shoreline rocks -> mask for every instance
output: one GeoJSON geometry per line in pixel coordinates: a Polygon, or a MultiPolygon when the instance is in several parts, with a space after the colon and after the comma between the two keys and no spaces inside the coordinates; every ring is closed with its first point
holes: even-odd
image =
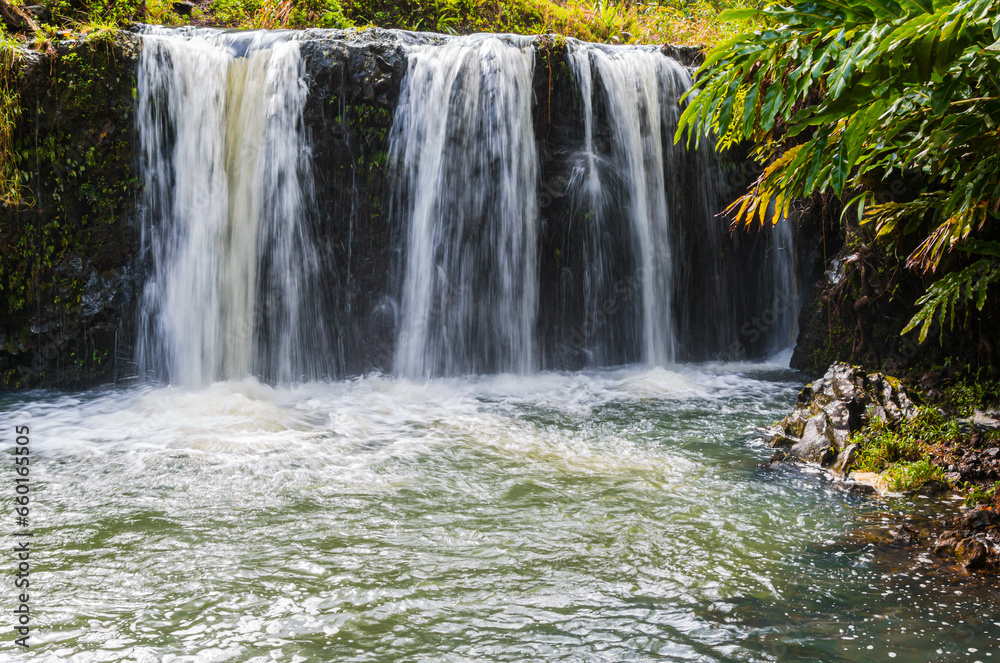
{"type": "MultiPolygon", "coordinates": [[[[792,413],[764,433],[764,441],[777,450],[765,467],[778,462],[799,462],[819,465],[833,476],[847,492],[856,495],[888,494],[889,487],[884,477],[878,473],[853,470],[861,451],[858,444],[849,442],[853,435],[879,419],[882,426],[893,427],[918,415],[917,406],[898,380],[880,373],[868,373],[863,369],[838,362],[831,366],[823,377],[806,386],[799,395],[792,413]]],[[[925,536],[918,536],[901,525],[891,532],[891,543],[931,550],[943,565],[962,573],[1000,573],[1000,495],[994,495],[994,504],[962,509],[956,515],[937,521],[930,526],[925,536]]],[[[971,434],[953,442],[951,447],[935,447],[927,456],[946,472],[944,476],[948,483],[935,479],[926,480],[915,492],[930,497],[941,497],[951,494],[953,485],[963,484],[967,489],[972,483],[1000,479],[1000,448],[991,445],[982,431],[993,430],[994,414],[978,412],[971,418],[963,421],[971,434]]]]}
{"type": "Polygon", "coordinates": [[[796,460],[814,463],[826,468],[838,477],[849,477],[859,450],[856,444],[849,444],[850,437],[876,419],[881,419],[891,426],[904,419],[909,419],[917,414],[916,405],[897,380],[880,373],[868,373],[863,369],[838,362],[831,366],[823,377],[806,386],[799,395],[792,413],[766,432],[764,438],[771,447],[781,450],[781,455],[771,460],[796,460]]]}

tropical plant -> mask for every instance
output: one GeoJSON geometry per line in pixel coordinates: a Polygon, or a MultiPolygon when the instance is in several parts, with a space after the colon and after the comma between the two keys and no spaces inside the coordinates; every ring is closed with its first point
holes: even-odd
{"type": "Polygon", "coordinates": [[[709,130],[717,133],[721,149],[748,139],[764,169],[753,187],[730,208],[735,223],[774,222],[788,216],[793,200],[831,193],[845,203],[844,211],[871,225],[879,238],[897,238],[919,232],[906,265],[924,274],[935,274],[954,249],[961,249],[919,303],[921,308],[903,333],[919,325],[924,339],[931,323],[952,316],[958,304],[970,303],[982,310],[989,285],[1000,278],[1000,243],[989,241],[997,228],[1000,193],[1000,0],[788,0],[761,8],[724,12],[723,19],[768,21],[776,27],[738,36],[714,48],[697,74],[696,88],[688,95],[677,138],[697,141],[709,130]],[[919,189],[900,200],[885,199],[886,182],[905,174],[919,189]]]}
{"type": "Polygon", "coordinates": [[[22,201],[21,189],[16,157],[13,147],[13,138],[17,122],[21,114],[20,97],[17,86],[18,69],[22,56],[16,43],[6,35],[0,35],[0,204],[7,206],[15,206],[22,201]]]}

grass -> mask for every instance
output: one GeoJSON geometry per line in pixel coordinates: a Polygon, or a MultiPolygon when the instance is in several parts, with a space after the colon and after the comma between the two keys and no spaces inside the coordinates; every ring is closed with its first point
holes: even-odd
{"type": "Polygon", "coordinates": [[[982,504],[989,504],[1000,498],[1000,481],[996,481],[991,487],[973,486],[968,487],[964,505],[972,507],[982,504]]]}
{"type": "Polygon", "coordinates": [[[880,418],[873,418],[868,426],[854,435],[849,442],[859,445],[859,452],[853,470],[880,473],[891,491],[900,492],[917,489],[929,480],[943,478],[944,470],[934,463],[932,451],[939,446],[950,444],[962,435],[956,419],[945,416],[934,408],[922,407],[916,416],[892,426],[880,418]]]}
{"type": "Polygon", "coordinates": [[[217,0],[194,9],[189,16],[179,16],[173,9],[173,0],[58,0],[48,5],[53,17],[50,25],[42,26],[37,42],[48,43],[56,32],[67,29],[83,33],[98,27],[124,26],[138,21],[174,26],[189,23],[251,29],[304,28],[383,27],[457,34],[484,32],[528,34],[555,34],[589,41],[628,44],[666,44],[710,46],[743,32],[762,27],[753,21],[722,22],[718,18],[722,9],[760,6],[764,0],[664,0],[644,2],[604,0],[217,0]]]}
{"type": "Polygon", "coordinates": [[[550,0],[412,0],[402,3],[379,0],[344,0],[344,14],[356,24],[453,33],[488,32],[506,32],[524,34],[557,34],[589,41],[628,44],[649,44],[712,45],[757,25],[746,22],[724,23],[717,18],[722,8],[743,8],[760,5],[761,0],[736,0],[724,2],[669,0],[665,2],[624,2],[565,0],[554,2],[550,0]]]}
{"type": "Polygon", "coordinates": [[[975,379],[971,380],[967,379],[947,387],[943,404],[948,410],[953,411],[960,416],[970,417],[976,409],[982,409],[996,406],[1000,401],[1000,381],[975,379]]]}
{"type": "Polygon", "coordinates": [[[944,472],[941,468],[933,464],[929,457],[911,462],[900,462],[891,465],[881,474],[889,490],[895,492],[902,492],[918,489],[930,480],[942,480],[944,472]]]}

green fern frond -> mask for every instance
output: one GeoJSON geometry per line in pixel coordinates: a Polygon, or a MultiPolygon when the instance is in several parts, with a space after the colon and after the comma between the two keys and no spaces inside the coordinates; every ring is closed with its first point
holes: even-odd
{"type": "Polygon", "coordinates": [[[954,321],[956,307],[962,302],[971,300],[977,310],[981,311],[985,305],[989,286],[1000,279],[1000,264],[988,259],[982,259],[959,271],[947,274],[932,284],[928,289],[927,293],[917,300],[917,305],[921,307],[901,333],[905,334],[920,326],[919,341],[924,342],[935,320],[943,327],[946,320],[954,321]]]}

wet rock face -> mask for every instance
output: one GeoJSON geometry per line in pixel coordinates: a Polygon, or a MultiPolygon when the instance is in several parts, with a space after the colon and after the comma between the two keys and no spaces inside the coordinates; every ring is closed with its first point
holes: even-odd
{"type": "MultiPolygon", "coordinates": [[[[952,358],[951,364],[987,369],[997,365],[996,347],[1000,346],[1000,307],[987,306],[966,324],[958,321],[953,325],[933,324],[922,343],[916,330],[903,335],[902,331],[918,308],[916,301],[926,293],[927,282],[923,276],[907,269],[886,245],[872,243],[858,231],[839,225],[835,227],[827,226],[826,233],[813,232],[811,241],[826,271],[815,270],[799,318],[799,333],[789,366],[811,375],[820,375],[833,361],[848,361],[871,370],[915,378],[924,377],[921,381],[922,393],[932,400],[943,377],[951,371],[940,369],[946,358],[952,358]]],[[[890,189],[916,190],[908,174],[901,179],[882,183],[890,189]]],[[[812,220],[820,228],[821,221],[812,220]]]]}
{"type": "Polygon", "coordinates": [[[135,221],[137,182],[133,112],[134,64],[140,46],[135,35],[124,31],[111,38],[81,38],[56,42],[45,52],[19,51],[16,90],[20,97],[21,114],[10,144],[22,174],[21,203],[4,208],[0,237],[0,388],[50,386],[76,387],[111,381],[131,373],[131,342],[138,285],[135,266],[140,236],[135,221]]]}
{"type": "Polygon", "coordinates": [[[947,529],[940,534],[934,544],[934,553],[948,560],[953,559],[956,564],[967,571],[982,572],[995,572],[1000,570],[1000,512],[992,507],[982,506],[971,510],[950,520],[947,524],[947,529]]]}
{"type": "Polygon", "coordinates": [[[766,438],[772,447],[785,449],[791,458],[819,464],[842,476],[848,475],[857,455],[857,446],[847,444],[851,436],[874,419],[881,418],[890,424],[913,417],[916,413],[915,405],[896,380],[879,373],[869,374],[862,369],[839,363],[830,367],[825,376],[805,387],[800,394],[793,412],[767,433],[766,438]]]}

